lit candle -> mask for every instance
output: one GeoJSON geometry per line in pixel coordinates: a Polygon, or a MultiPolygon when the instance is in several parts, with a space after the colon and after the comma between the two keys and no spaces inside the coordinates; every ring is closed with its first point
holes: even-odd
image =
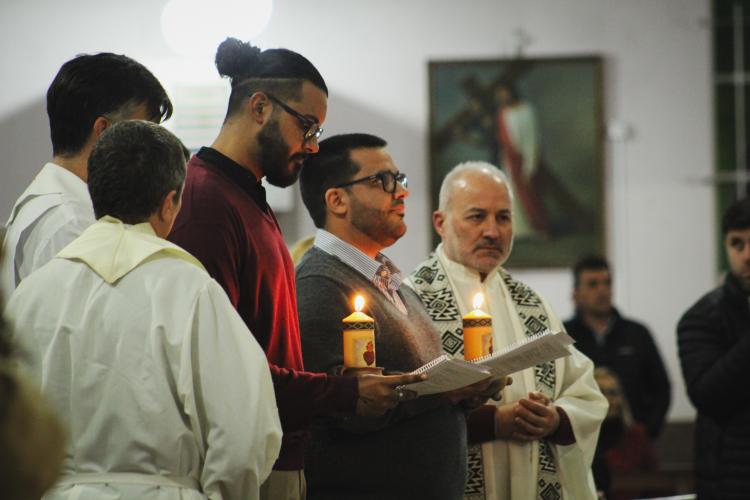
{"type": "Polygon", "coordinates": [[[343,330],[344,364],[344,368],[364,368],[376,366],[375,352],[374,329],[375,326],[374,319],[362,312],[364,305],[364,299],[361,295],[357,295],[354,302],[355,312],[343,319],[343,330]]]}
{"type": "Polygon", "coordinates": [[[473,305],[474,309],[463,317],[464,355],[464,360],[473,360],[492,353],[493,352],[492,337],[492,317],[480,309],[484,300],[483,294],[479,293],[474,296],[473,305]]]}

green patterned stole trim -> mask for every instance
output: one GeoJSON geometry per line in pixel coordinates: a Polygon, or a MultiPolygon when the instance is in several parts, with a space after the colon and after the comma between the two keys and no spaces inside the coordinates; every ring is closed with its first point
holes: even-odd
{"type": "MultiPolygon", "coordinates": [[[[524,333],[528,337],[550,329],[550,323],[542,302],[538,295],[528,286],[514,279],[501,268],[499,272],[508,290],[524,329],[524,333]]],[[[544,500],[558,500],[562,498],[562,486],[557,473],[556,463],[551,444],[546,440],[538,440],[539,450],[539,456],[537,482],[537,499],[544,500]]],[[[535,381],[536,391],[541,392],[553,402],[556,380],[556,371],[554,361],[550,361],[535,366],[535,381]]]]}
{"type": "Polygon", "coordinates": [[[373,329],[375,324],[374,321],[367,321],[363,322],[343,323],[342,330],[368,330],[373,329]]]}
{"type": "MultiPolygon", "coordinates": [[[[444,351],[455,357],[463,357],[463,332],[461,315],[447,276],[437,256],[433,253],[409,275],[417,294],[426,308],[440,334],[444,351]]],[[[513,278],[500,267],[498,271],[508,290],[524,329],[524,335],[531,336],[550,328],[550,323],[541,299],[531,288],[513,278]]],[[[551,445],[545,439],[539,442],[539,456],[536,499],[553,500],[562,498],[562,488],[557,473],[556,464],[551,445]]],[[[481,500],[485,498],[485,483],[480,445],[469,447],[468,462],[469,466],[467,483],[464,498],[472,500],[481,500]]],[[[554,361],[535,366],[535,389],[552,399],[554,395],[556,371],[554,361]]]]}
{"type": "Polygon", "coordinates": [[[466,327],[483,327],[492,326],[492,320],[489,318],[484,318],[482,319],[472,319],[462,320],[462,324],[466,327]]]}

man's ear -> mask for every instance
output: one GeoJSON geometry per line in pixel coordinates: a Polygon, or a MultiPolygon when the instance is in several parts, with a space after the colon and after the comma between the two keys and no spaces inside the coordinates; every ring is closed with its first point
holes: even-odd
{"type": "Polygon", "coordinates": [[[433,226],[438,235],[442,237],[444,236],[444,230],[443,225],[445,221],[445,212],[437,210],[433,212],[432,217],[433,226]]]}
{"type": "Polygon", "coordinates": [[[170,232],[181,207],[181,199],[176,190],[172,190],[163,198],[157,210],[149,216],[148,220],[157,236],[166,239],[170,232]]]}
{"type": "Polygon", "coordinates": [[[348,211],[349,205],[349,199],[348,194],[344,188],[329,188],[324,194],[324,198],[327,211],[328,211],[337,216],[341,217],[345,216],[348,211]]]}
{"type": "Polygon", "coordinates": [[[262,92],[254,92],[247,101],[245,105],[247,112],[257,124],[261,125],[270,118],[272,111],[272,105],[266,94],[262,92]]]}
{"type": "Polygon", "coordinates": [[[164,198],[161,203],[159,214],[161,220],[171,225],[178,213],[181,207],[180,198],[177,194],[177,190],[171,190],[164,198]]]}
{"type": "Polygon", "coordinates": [[[110,120],[103,116],[98,116],[92,126],[92,133],[94,137],[94,142],[96,142],[101,135],[111,124],[110,120]]]}

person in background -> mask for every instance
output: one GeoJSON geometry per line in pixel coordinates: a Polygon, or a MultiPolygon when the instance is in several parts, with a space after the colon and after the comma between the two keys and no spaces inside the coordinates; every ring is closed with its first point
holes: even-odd
{"type": "Polygon", "coordinates": [[[663,426],[671,400],[671,385],[662,359],[649,330],[641,324],[622,316],[612,303],[612,274],[608,262],[600,256],[588,256],[579,260],[573,268],[574,287],[572,296],[576,307],[574,317],[564,323],[566,330],[576,341],[576,347],[593,361],[596,366],[606,366],[618,376],[635,420],[643,424],[651,440],[656,440],[663,426]]]}
{"type": "Polygon", "coordinates": [[[697,412],[695,431],[695,470],[698,499],[720,500],[747,499],[750,486],[750,400],[746,383],[746,371],[750,354],[750,197],[734,202],[722,216],[722,231],[729,270],[722,285],[707,293],[686,311],[677,324],[678,353],[688,395],[697,412]]]}
{"type": "Polygon", "coordinates": [[[597,487],[605,492],[607,500],[624,500],[630,497],[623,492],[613,491],[610,487],[611,475],[641,472],[654,472],[659,468],[654,447],[644,425],[634,420],[631,413],[618,378],[611,370],[605,367],[597,367],[594,373],[598,386],[609,402],[609,409],[601,427],[595,461],[594,474],[597,487]]]}
{"type": "Polygon", "coordinates": [[[314,244],[315,236],[308,236],[297,241],[290,249],[290,253],[293,262],[295,266],[298,265],[301,260],[306,253],[314,244]]]}

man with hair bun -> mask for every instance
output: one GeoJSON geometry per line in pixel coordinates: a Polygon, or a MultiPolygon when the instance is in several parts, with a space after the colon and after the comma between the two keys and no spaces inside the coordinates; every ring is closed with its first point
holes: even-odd
{"type": "Polygon", "coordinates": [[[296,182],[304,159],[318,151],[318,141],[327,112],[327,86],[317,69],[302,55],[283,48],[263,50],[229,37],[219,46],[215,60],[218,72],[231,81],[231,93],[224,123],[211,147],[202,147],[189,163],[182,209],[169,238],[196,256],[226,291],[232,303],[266,352],[272,374],[284,435],[280,457],[261,492],[262,498],[297,499],[306,497],[303,467],[304,448],[309,425],[315,417],[333,415],[379,416],[397,403],[396,386],[416,380],[415,376],[384,376],[340,377],[304,371],[297,311],[294,267],[273,211],[268,204],[260,181],[264,176],[273,186],[286,187],[296,182]]]}
{"type": "Polygon", "coordinates": [[[53,156],[15,203],[7,223],[7,233],[4,240],[5,257],[0,266],[0,286],[8,297],[20,281],[51,259],[95,220],[86,184],[87,180],[87,160],[96,141],[103,131],[114,123],[129,119],[147,119],[157,123],[170,117],[173,109],[165,91],[153,74],[141,64],[126,56],[108,53],[79,56],[65,63],[54,78],[47,92],[47,111],[49,118],[53,156]]]}

